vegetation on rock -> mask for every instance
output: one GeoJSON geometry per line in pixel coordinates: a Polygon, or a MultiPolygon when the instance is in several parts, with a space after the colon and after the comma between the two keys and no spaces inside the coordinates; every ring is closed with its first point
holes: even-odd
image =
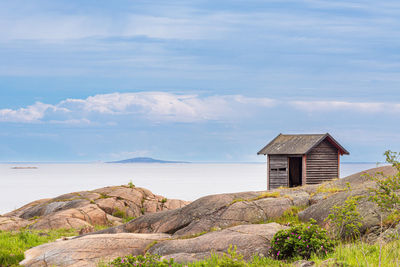
{"type": "Polygon", "coordinates": [[[277,218],[273,218],[266,221],[261,222],[263,223],[268,223],[275,222],[284,225],[292,225],[299,224],[301,223],[298,217],[298,213],[306,208],[308,206],[292,206],[292,207],[288,209],[283,212],[282,216],[281,216],[277,218]]]}
{"type": "Polygon", "coordinates": [[[25,230],[17,232],[10,232],[0,231],[0,266],[19,266],[18,263],[24,259],[24,251],[28,249],[45,243],[54,241],[58,238],[78,235],[78,230],[72,229],[59,229],[55,230],[43,231],[25,230]]]}
{"type": "MultiPolygon", "coordinates": [[[[325,220],[329,222],[332,227],[331,235],[335,238],[350,241],[356,239],[360,236],[360,229],[362,226],[362,219],[357,209],[358,204],[358,200],[364,196],[351,196],[346,199],[342,205],[334,205],[331,210],[331,212],[325,220]]],[[[347,183],[348,191],[351,191],[350,185],[347,183]]]]}
{"type": "Polygon", "coordinates": [[[335,243],[329,238],[325,229],[323,229],[317,225],[315,220],[311,220],[310,223],[296,225],[284,230],[281,230],[276,233],[271,241],[271,248],[270,252],[271,256],[277,259],[299,258],[304,259],[309,259],[314,254],[321,256],[322,255],[326,255],[333,251],[335,243]]]}
{"type": "Polygon", "coordinates": [[[400,164],[399,159],[400,157],[400,153],[394,152],[389,150],[385,152],[386,162],[392,164],[392,166],[396,168],[397,172],[395,175],[390,176],[386,176],[382,173],[377,173],[369,178],[373,179],[376,183],[376,187],[369,190],[373,193],[369,198],[370,200],[374,202],[379,206],[382,211],[395,211],[400,209],[400,164]]]}
{"type": "Polygon", "coordinates": [[[99,264],[99,267],[131,267],[135,266],[148,267],[208,267],[212,266],[225,267],[243,267],[280,266],[289,266],[289,264],[280,261],[265,257],[254,256],[251,260],[247,261],[244,260],[242,255],[236,252],[236,248],[231,246],[226,253],[219,255],[215,253],[210,253],[210,256],[204,260],[182,264],[176,262],[172,259],[163,259],[158,255],[146,254],[144,255],[119,257],[109,263],[103,263],[99,264]]]}
{"type": "Polygon", "coordinates": [[[134,266],[149,267],[168,267],[173,265],[174,263],[173,259],[169,260],[161,260],[159,255],[155,255],[149,254],[148,253],[144,255],[133,256],[129,255],[124,257],[119,257],[114,260],[110,263],[110,266],[117,267],[129,267],[134,266]]]}
{"type": "MultiPolygon", "coordinates": [[[[173,253],[164,253],[162,249],[173,243],[174,239],[163,238],[146,245],[140,253],[149,253],[141,256],[132,255],[118,258],[100,266],[239,266],[290,266],[297,259],[308,259],[324,266],[333,266],[323,262],[327,260],[341,266],[400,266],[400,240],[396,237],[375,244],[368,244],[357,240],[361,235],[361,226],[370,233],[381,235],[384,224],[386,229],[398,223],[400,219],[400,172],[399,153],[386,152],[387,162],[392,163],[397,170],[397,174],[389,176],[382,173],[369,176],[372,180],[358,178],[356,185],[363,183],[361,189],[350,190],[349,186],[345,188],[345,180],[334,181],[314,188],[310,187],[270,192],[247,192],[226,196],[212,196],[198,200],[190,207],[177,211],[168,211],[147,217],[143,216],[125,226],[131,232],[150,228],[166,218],[171,225],[165,225],[163,231],[174,233],[183,240],[198,238],[212,231],[232,227],[228,219],[236,218],[238,214],[243,215],[238,224],[274,222],[281,224],[280,228],[265,234],[271,242],[266,243],[264,238],[259,242],[265,246],[249,242],[238,246],[239,253],[233,248],[226,249],[231,243],[238,244],[230,240],[214,254],[209,246],[200,253],[190,249],[183,251],[179,249],[173,253]],[[329,238],[327,231],[319,227],[315,222],[301,223],[297,214],[310,204],[310,214],[322,224],[326,216],[329,221],[329,228],[333,235],[342,241],[335,241],[329,238]],[[371,213],[370,209],[364,208],[375,206],[374,212],[381,212],[380,234],[376,230],[379,224],[376,220],[366,226],[361,224],[369,221],[364,217],[371,213]],[[176,255],[187,254],[194,260],[204,257],[208,250],[210,254],[206,259],[190,263],[182,264],[171,259],[183,260],[176,255]],[[207,205],[213,205],[215,212],[211,216],[207,205]],[[260,247],[264,248],[263,252],[252,250],[260,247]],[[186,218],[195,218],[197,224],[189,224],[194,221],[186,218]],[[292,226],[284,231],[281,225],[292,226]],[[250,252],[246,249],[248,244],[253,246],[250,252]],[[186,225],[191,225],[185,236],[186,225]],[[329,203],[323,207],[319,203],[329,203]],[[318,194],[311,203],[314,194],[318,194]],[[326,202],[322,197],[330,198],[326,202]],[[165,259],[155,254],[162,254],[165,259]],[[367,186],[375,186],[369,190],[367,186]],[[199,223],[202,219],[207,223],[199,223]],[[224,221],[218,222],[221,217],[224,221]],[[259,254],[252,257],[253,253],[259,254]],[[270,255],[266,255],[269,249],[270,255]]],[[[59,237],[48,232],[0,232],[0,266],[11,266],[22,260],[24,250],[55,239],[59,237]],[[20,247],[19,251],[15,250],[15,246],[20,247]],[[9,239],[5,244],[3,239],[9,239]]],[[[127,201],[118,195],[112,197],[108,191],[123,190],[133,186],[129,185],[122,188],[114,188],[95,191],[95,198],[88,198],[110,207],[112,216],[128,220],[126,206],[112,206],[104,199],[113,197],[118,201],[127,201]]],[[[142,215],[153,206],[144,203],[147,198],[140,196],[138,210],[142,215]]],[[[159,207],[171,201],[157,196],[153,202],[159,207]]],[[[399,226],[391,229],[389,234],[400,232],[399,226]]],[[[221,239],[210,238],[206,241],[218,240],[221,244],[221,239]]],[[[129,193],[138,189],[128,189],[129,193]]],[[[258,228],[255,235],[260,235],[258,228]]],[[[63,200],[71,197],[67,195],[63,200]]],[[[306,219],[300,215],[304,221],[311,217],[306,219]]],[[[393,169],[388,173],[393,174],[393,169]]]]}

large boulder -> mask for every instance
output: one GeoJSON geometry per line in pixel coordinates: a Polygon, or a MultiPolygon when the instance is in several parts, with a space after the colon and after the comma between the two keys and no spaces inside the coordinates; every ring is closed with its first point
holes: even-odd
{"type": "Polygon", "coordinates": [[[337,205],[338,206],[343,205],[347,198],[353,196],[358,196],[363,197],[358,200],[358,210],[360,214],[363,226],[360,230],[363,232],[367,229],[376,225],[380,223],[380,213],[378,208],[375,204],[367,200],[370,193],[367,189],[356,189],[349,192],[345,191],[336,193],[328,198],[324,199],[302,211],[298,214],[300,221],[309,221],[311,218],[317,221],[318,224],[326,228],[329,228],[329,222],[325,220],[332,211],[333,206],[337,205]]]}
{"type": "Polygon", "coordinates": [[[18,217],[10,216],[12,217],[6,217],[0,216],[0,230],[7,231],[15,231],[19,229],[27,226],[30,222],[27,220],[22,219],[18,217]]]}
{"type": "Polygon", "coordinates": [[[160,241],[171,237],[165,234],[141,234],[121,233],[123,234],[105,235],[96,235],[84,236],[76,239],[60,240],[54,242],[41,245],[30,249],[25,252],[25,258],[20,264],[24,266],[34,267],[39,266],[69,266],[73,267],[84,266],[97,266],[100,261],[108,262],[117,257],[133,254],[134,255],[144,254],[147,247],[156,241],[160,241]]]}
{"type": "Polygon", "coordinates": [[[241,254],[247,259],[256,254],[262,256],[267,255],[270,248],[270,241],[276,232],[286,227],[273,223],[268,224],[246,225],[242,225],[218,231],[207,233],[201,236],[188,239],[171,239],[171,236],[167,234],[142,234],[128,233],[91,235],[83,236],[66,240],[59,240],[55,242],[41,245],[37,247],[30,249],[25,252],[25,259],[20,264],[27,267],[46,266],[97,266],[99,262],[108,262],[117,257],[129,255],[141,255],[147,252],[160,255],[164,258],[173,258],[179,262],[186,262],[204,259],[214,253],[220,254],[226,252],[231,247],[237,247],[236,252],[241,254]]]}
{"type": "Polygon", "coordinates": [[[213,229],[218,228],[225,228],[242,224],[251,224],[263,222],[275,218],[279,217],[287,210],[294,206],[307,206],[309,203],[309,194],[301,189],[283,189],[279,191],[269,192],[249,192],[213,195],[201,198],[182,208],[174,210],[159,212],[142,216],[123,225],[104,230],[96,233],[118,233],[123,232],[146,233],[166,233],[174,235],[176,237],[189,236],[213,229]]]}
{"type": "Polygon", "coordinates": [[[52,199],[46,199],[35,201],[24,206],[1,217],[0,222],[0,230],[17,230],[23,227],[27,227],[32,229],[82,228],[97,225],[102,225],[113,226],[122,224],[123,219],[134,218],[147,214],[176,208],[180,208],[188,204],[189,202],[173,199],[167,199],[161,196],[155,195],[147,189],[124,186],[112,186],[90,191],[85,191],[65,194],[52,199]],[[10,221],[16,221],[15,225],[11,225],[10,221]]]}
{"type": "Polygon", "coordinates": [[[386,215],[379,210],[376,204],[375,204],[367,199],[371,195],[370,188],[374,188],[376,185],[374,181],[369,178],[379,173],[385,175],[393,175],[398,172],[391,166],[384,166],[382,167],[376,168],[354,174],[342,179],[333,181],[320,186],[320,187],[324,186],[324,190],[328,192],[335,192],[327,195],[311,206],[299,213],[300,220],[307,221],[311,219],[316,219],[317,223],[327,228],[330,226],[325,220],[331,212],[332,208],[336,205],[338,206],[343,205],[348,198],[354,196],[359,196],[358,204],[358,208],[362,221],[363,225],[361,229],[362,232],[370,228],[380,224],[381,216],[385,217],[386,215]],[[346,190],[347,186],[347,182],[350,186],[351,190],[346,190]]]}
{"type": "Polygon", "coordinates": [[[174,258],[175,261],[182,262],[189,262],[202,260],[206,257],[210,257],[212,252],[219,254],[226,253],[230,247],[236,247],[236,252],[244,256],[244,259],[248,260],[254,255],[263,256],[267,256],[270,249],[270,242],[276,232],[285,228],[285,227],[276,223],[270,223],[268,224],[240,225],[219,231],[210,232],[194,238],[184,239],[177,239],[160,242],[151,247],[148,252],[152,254],[156,254],[161,255],[165,258],[174,258]]]}

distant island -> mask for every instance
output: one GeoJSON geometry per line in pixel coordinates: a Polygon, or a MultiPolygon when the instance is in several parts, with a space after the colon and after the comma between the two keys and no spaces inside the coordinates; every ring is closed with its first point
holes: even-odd
{"type": "Polygon", "coordinates": [[[155,159],[147,157],[137,157],[135,158],[127,159],[118,161],[106,162],[109,163],[188,163],[190,162],[176,161],[167,161],[155,159]]]}
{"type": "Polygon", "coordinates": [[[38,167],[32,167],[28,166],[28,167],[21,166],[19,167],[11,167],[11,169],[38,169],[38,167]]]}

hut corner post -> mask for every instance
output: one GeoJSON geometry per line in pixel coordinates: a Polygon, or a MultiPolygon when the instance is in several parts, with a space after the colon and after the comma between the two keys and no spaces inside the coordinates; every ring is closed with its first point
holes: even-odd
{"type": "Polygon", "coordinates": [[[341,155],[339,149],[338,151],[338,165],[337,174],[337,178],[340,179],[340,157],[341,155]]]}
{"type": "Polygon", "coordinates": [[[270,157],[271,156],[267,155],[267,190],[270,190],[270,180],[269,182],[270,176],[270,157]]]}
{"type": "Polygon", "coordinates": [[[305,153],[302,158],[302,184],[303,186],[307,184],[307,176],[306,178],[307,170],[307,156],[305,153]]]}

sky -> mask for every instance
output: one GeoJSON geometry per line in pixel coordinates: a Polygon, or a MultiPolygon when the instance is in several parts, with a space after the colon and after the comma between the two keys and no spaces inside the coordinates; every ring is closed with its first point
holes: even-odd
{"type": "Polygon", "coordinates": [[[255,154],[279,133],[329,133],[351,153],[341,159],[346,162],[375,162],[384,160],[382,153],[387,150],[400,151],[400,18],[400,2],[393,0],[382,1],[320,0],[222,0],[218,1],[194,0],[177,1],[109,0],[34,0],[0,1],[0,161],[75,162],[108,161],[136,157],[142,157],[199,162],[262,162],[266,158],[255,154]]]}

